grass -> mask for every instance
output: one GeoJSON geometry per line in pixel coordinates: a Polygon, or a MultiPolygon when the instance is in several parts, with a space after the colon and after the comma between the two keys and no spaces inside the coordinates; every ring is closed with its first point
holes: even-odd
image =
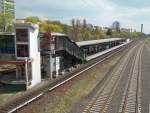
{"type": "MultiPolygon", "coordinates": [[[[59,88],[53,92],[51,92],[48,94],[44,95],[44,97],[34,102],[29,106],[28,105],[25,109],[21,109],[18,113],[68,113],[77,105],[88,95],[92,92],[92,91],[102,79],[106,74],[109,70],[109,69],[115,65],[124,53],[123,51],[122,53],[115,56],[110,59],[99,65],[98,65],[91,70],[88,71],[84,73],[79,77],[76,78],[76,79],[69,82],[63,86],[59,88]]],[[[8,98],[2,101],[8,101],[6,100],[12,97],[10,96],[14,96],[16,92],[12,93],[14,94],[6,94],[7,97],[8,98]]],[[[2,100],[1,95],[0,100],[0,101],[2,100]]]]}
{"type": "Polygon", "coordinates": [[[92,90],[95,86],[95,82],[94,80],[86,82],[88,81],[86,80],[81,80],[80,82],[72,87],[70,91],[68,91],[66,95],[61,98],[60,102],[59,102],[57,107],[54,107],[54,109],[47,113],[66,113],[70,112],[75,103],[77,103],[81,100],[92,91],[92,90]]]}
{"type": "Polygon", "coordinates": [[[112,60],[104,64],[98,66],[92,70],[89,71],[83,74],[82,78],[76,82],[71,85],[69,89],[64,92],[64,93],[60,95],[54,94],[56,97],[58,99],[52,99],[55,98],[55,97],[51,97],[49,98],[51,101],[49,105],[48,105],[50,109],[46,109],[49,111],[44,113],[69,113],[76,104],[78,103],[88,95],[96,86],[99,82],[104,76],[108,71],[110,67],[111,67],[118,61],[121,56],[120,57],[116,57],[112,60]]]}
{"type": "Polygon", "coordinates": [[[2,105],[8,102],[9,99],[9,101],[16,97],[16,94],[20,94],[23,90],[24,89],[26,88],[22,85],[6,85],[4,86],[0,86],[0,105],[2,105]]]}
{"type": "Polygon", "coordinates": [[[45,95],[40,99],[39,100],[34,102],[29,106],[25,107],[25,108],[18,111],[18,113],[69,113],[75,107],[91,93],[92,91],[103,78],[109,70],[109,69],[115,65],[125,52],[122,52],[122,53],[115,56],[99,65],[98,65],[91,70],[88,71],[84,73],[79,77],[78,77],[71,81],[67,83],[63,86],[56,89],[56,90],[49,93],[45,95]]]}

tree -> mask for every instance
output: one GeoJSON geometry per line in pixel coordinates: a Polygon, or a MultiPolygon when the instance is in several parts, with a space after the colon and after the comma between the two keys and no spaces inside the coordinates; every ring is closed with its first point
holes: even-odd
{"type": "Polygon", "coordinates": [[[81,40],[85,40],[83,41],[88,40],[92,37],[92,34],[87,28],[83,27],[80,31],[81,35],[80,36],[82,37],[78,37],[79,41],[81,40]]]}
{"type": "Polygon", "coordinates": [[[28,22],[35,24],[37,24],[39,22],[39,18],[34,16],[29,16],[31,17],[27,17],[25,21],[28,22]]]}
{"type": "Polygon", "coordinates": [[[137,32],[131,32],[130,34],[130,38],[136,38],[141,36],[141,33],[137,32]]]}
{"type": "Polygon", "coordinates": [[[76,21],[76,28],[79,30],[82,25],[81,24],[80,20],[78,18],[76,21]]]}
{"type": "Polygon", "coordinates": [[[71,25],[72,25],[69,31],[71,33],[69,33],[72,39],[76,41],[78,37],[78,32],[77,28],[78,30],[75,19],[72,19],[71,21],[71,25]]]}
{"type": "Polygon", "coordinates": [[[106,38],[107,37],[105,32],[100,28],[102,27],[96,26],[95,25],[95,29],[93,33],[94,37],[94,39],[106,38]]]}
{"type": "Polygon", "coordinates": [[[10,32],[14,31],[14,16],[13,15],[9,13],[5,13],[4,15],[4,13],[0,13],[0,32],[10,32]]]}
{"type": "Polygon", "coordinates": [[[56,24],[48,24],[45,22],[41,22],[40,25],[40,32],[47,32],[45,31],[50,32],[63,32],[63,29],[61,28],[62,27],[56,24]]]}
{"type": "Polygon", "coordinates": [[[59,25],[53,24],[48,24],[46,27],[46,31],[57,32],[62,32],[63,31],[59,25]]]}
{"type": "Polygon", "coordinates": [[[112,36],[112,29],[109,28],[106,34],[110,36],[111,34],[112,36]]]}
{"type": "Polygon", "coordinates": [[[68,34],[70,26],[65,24],[62,24],[61,29],[62,27],[63,33],[68,34]]]}
{"type": "Polygon", "coordinates": [[[112,37],[121,37],[120,33],[115,31],[115,32],[112,33],[112,37]]]}
{"type": "Polygon", "coordinates": [[[75,28],[75,19],[73,19],[71,20],[71,24],[73,28],[74,30],[75,28]]]}
{"type": "Polygon", "coordinates": [[[47,23],[45,22],[40,22],[39,24],[40,32],[45,32],[46,31],[47,23]]]}
{"type": "Polygon", "coordinates": [[[107,38],[107,37],[105,32],[101,30],[101,32],[100,30],[98,34],[99,38],[107,38]]]}
{"type": "Polygon", "coordinates": [[[86,28],[87,28],[87,23],[85,18],[83,21],[83,27],[86,28]]]}

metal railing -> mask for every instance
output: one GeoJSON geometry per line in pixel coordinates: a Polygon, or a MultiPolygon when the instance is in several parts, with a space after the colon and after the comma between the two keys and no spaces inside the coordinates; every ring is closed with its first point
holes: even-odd
{"type": "Polygon", "coordinates": [[[71,40],[67,37],[56,37],[56,50],[63,50],[69,53],[69,54],[74,56],[78,59],[83,60],[85,59],[85,57],[84,54],[85,56],[84,51],[81,50],[78,46],[79,45],[75,45],[77,44],[71,40]]]}

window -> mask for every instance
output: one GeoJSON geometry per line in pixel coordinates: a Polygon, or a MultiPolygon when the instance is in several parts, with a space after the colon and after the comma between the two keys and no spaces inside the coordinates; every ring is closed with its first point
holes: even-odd
{"type": "Polygon", "coordinates": [[[16,29],[16,38],[17,42],[28,42],[28,29],[16,29]]]}
{"type": "Polygon", "coordinates": [[[18,44],[17,47],[17,57],[29,57],[29,50],[28,45],[22,45],[18,44]]]}

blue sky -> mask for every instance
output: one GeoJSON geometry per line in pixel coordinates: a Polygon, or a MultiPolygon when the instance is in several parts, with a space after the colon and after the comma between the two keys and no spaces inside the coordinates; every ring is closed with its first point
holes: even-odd
{"type": "Polygon", "coordinates": [[[24,0],[26,1],[19,0],[15,0],[16,2],[16,14],[17,18],[24,18],[27,16],[37,16],[43,19],[58,20],[69,24],[72,18],[76,18],[81,19],[86,18],[88,22],[94,24],[94,25],[105,26],[109,26],[111,25],[113,21],[120,21],[122,27],[137,29],[135,30],[139,31],[140,29],[140,24],[143,23],[144,25],[144,30],[146,33],[150,33],[150,0],[24,0]]]}

